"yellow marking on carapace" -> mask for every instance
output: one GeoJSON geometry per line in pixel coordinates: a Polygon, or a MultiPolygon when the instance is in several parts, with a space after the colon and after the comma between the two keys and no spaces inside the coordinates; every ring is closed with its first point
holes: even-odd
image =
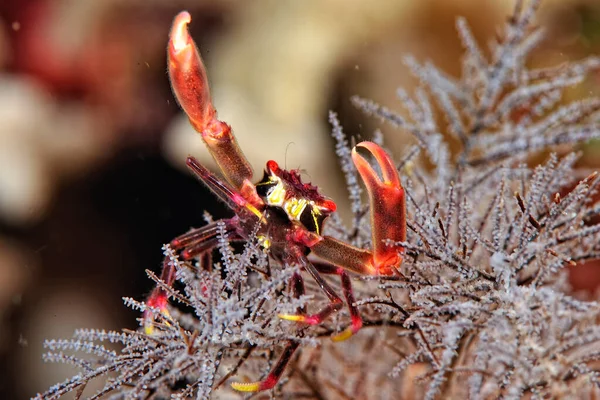
{"type": "Polygon", "coordinates": [[[245,383],[233,382],[232,384],[231,382],[231,387],[235,390],[243,392],[256,392],[259,390],[260,386],[260,382],[249,383],[245,383]]]}
{"type": "Polygon", "coordinates": [[[285,202],[283,207],[287,214],[290,218],[295,220],[299,220],[300,216],[309,202],[305,199],[292,198],[285,202]]]}
{"type": "Polygon", "coordinates": [[[318,208],[314,207],[311,210],[311,215],[312,215],[315,228],[315,233],[318,235],[320,235],[320,229],[317,218],[321,213],[318,208]]]}
{"type": "Polygon", "coordinates": [[[277,180],[277,184],[268,192],[267,197],[267,201],[269,205],[276,206],[282,206],[284,200],[286,195],[286,190],[283,184],[280,180],[277,180]]]}
{"type": "Polygon", "coordinates": [[[270,185],[276,183],[276,181],[271,178],[273,177],[269,177],[267,181],[263,182],[259,182],[254,185],[257,186],[261,186],[270,185]]]}

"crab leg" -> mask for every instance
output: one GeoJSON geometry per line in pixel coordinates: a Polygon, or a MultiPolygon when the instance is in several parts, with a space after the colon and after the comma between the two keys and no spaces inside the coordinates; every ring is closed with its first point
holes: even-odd
{"type": "MultiPolygon", "coordinates": [[[[183,260],[190,260],[216,247],[218,243],[219,225],[215,222],[200,228],[194,229],[172,240],[170,244],[173,249],[177,250],[181,250],[181,256],[183,260]]],[[[220,220],[224,223],[225,231],[230,241],[241,240],[236,231],[236,226],[239,220],[236,216],[232,218],[220,220]]]]}
{"type": "Polygon", "coordinates": [[[354,304],[355,300],[353,293],[350,277],[344,268],[324,263],[318,263],[314,264],[306,259],[306,262],[301,264],[311,275],[324,291],[330,300],[330,304],[317,313],[312,315],[296,314],[279,314],[279,317],[287,320],[315,325],[319,324],[331,314],[339,310],[342,305],[341,300],[326,282],[320,274],[331,274],[340,275],[344,297],[348,306],[351,318],[351,325],[341,333],[332,336],[332,341],[342,341],[347,339],[360,330],[363,323],[357,308],[354,304]]]}
{"type": "Polygon", "coordinates": [[[286,314],[279,314],[280,318],[292,321],[300,322],[312,325],[318,325],[330,315],[335,312],[340,310],[343,305],[341,298],[337,295],[333,289],[321,275],[316,268],[304,255],[298,254],[297,261],[304,270],[308,272],[327,297],[330,303],[321,310],[315,314],[310,315],[286,314]]]}
{"type": "Polygon", "coordinates": [[[339,334],[332,336],[332,341],[342,341],[348,339],[362,328],[363,322],[358,310],[358,308],[355,304],[355,299],[349,274],[344,268],[333,266],[335,265],[324,263],[313,263],[317,269],[322,274],[332,274],[339,275],[341,280],[343,293],[346,303],[348,307],[351,319],[351,325],[339,334]]]}
{"type": "Polygon", "coordinates": [[[187,26],[191,20],[189,12],[183,11],[175,17],[170,34],[168,46],[168,70],[173,92],[180,105],[189,118],[192,125],[200,134],[216,162],[227,179],[235,188],[240,189],[252,179],[253,173],[252,168],[239,147],[230,126],[216,118],[216,112],[211,99],[206,72],[197,48],[188,31],[187,26]]]}
{"type": "MultiPolygon", "coordinates": [[[[321,288],[329,299],[330,303],[316,314],[308,315],[304,314],[302,310],[297,310],[298,314],[280,314],[279,318],[314,325],[318,325],[330,315],[342,308],[342,301],[332,288],[323,278],[320,273],[340,275],[345,298],[350,310],[352,325],[342,332],[332,337],[333,341],[342,341],[350,337],[362,327],[362,320],[355,305],[349,275],[344,269],[330,265],[322,264],[313,265],[303,254],[298,260],[300,264],[313,278],[321,288]]],[[[253,392],[267,390],[273,388],[279,380],[285,368],[300,343],[291,340],[286,346],[282,354],[276,364],[264,380],[256,382],[246,383],[235,382],[231,384],[236,391],[253,392]]],[[[298,297],[304,294],[303,278],[298,274],[294,274],[291,281],[295,296],[298,297]]]]}
{"type": "MultiPolygon", "coordinates": [[[[168,310],[167,306],[168,302],[168,293],[162,288],[158,286],[153,289],[153,290],[145,303],[149,307],[156,308],[163,314],[168,315],[168,310]]],[[[173,284],[175,276],[175,268],[170,264],[170,260],[166,258],[163,261],[163,265],[160,279],[166,284],[170,286],[173,284]]],[[[154,329],[153,323],[154,319],[154,313],[151,309],[146,309],[143,314],[143,325],[146,334],[151,335],[154,329]]]]}
{"type": "MultiPolygon", "coordinates": [[[[193,157],[188,157],[186,161],[187,165],[197,178],[203,183],[218,197],[237,214],[248,218],[246,219],[262,219],[263,215],[257,208],[258,204],[261,200],[252,196],[247,192],[244,194],[231,187],[225,182],[221,180],[214,174],[201,164],[193,157]],[[251,203],[250,198],[255,204],[251,203]]],[[[243,185],[242,191],[249,186],[243,185]]]]}
{"type": "MultiPolygon", "coordinates": [[[[347,273],[341,268],[326,266],[315,267],[304,255],[297,255],[299,264],[310,274],[327,296],[330,302],[329,304],[316,314],[306,315],[301,310],[297,310],[298,314],[279,314],[280,318],[293,321],[306,323],[310,325],[318,325],[330,315],[340,309],[343,303],[341,299],[319,273],[320,268],[325,273],[341,274],[344,293],[350,307],[352,319],[352,326],[332,338],[335,341],[345,340],[361,328],[362,322],[357,310],[352,304],[354,303],[354,298],[352,294],[350,280],[347,273]]],[[[273,388],[279,380],[285,368],[295,351],[299,347],[299,342],[293,341],[289,341],[276,364],[264,380],[256,382],[246,383],[235,382],[231,384],[235,390],[247,392],[253,392],[267,390],[273,388]]],[[[304,287],[303,278],[298,274],[294,274],[291,281],[291,285],[294,291],[295,297],[300,297],[304,292],[304,287]]]]}
{"type": "MultiPolygon", "coordinates": [[[[261,212],[240,193],[226,183],[219,180],[214,174],[204,167],[194,157],[188,157],[187,164],[194,174],[200,180],[231,208],[235,210],[238,216],[224,221],[226,231],[230,236],[230,240],[239,240],[240,236],[236,231],[236,226],[240,221],[240,216],[244,219],[243,223],[254,224],[264,220],[261,212]]],[[[216,247],[218,243],[218,229],[217,224],[213,223],[202,228],[191,231],[174,239],[170,245],[176,250],[182,250],[181,255],[184,260],[189,260],[216,247]]],[[[148,306],[159,309],[164,314],[168,313],[167,305],[168,295],[164,289],[157,287],[152,292],[146,302],[148,306]]],[[[174,266],[165,259],[161,275],[161,279],[170,287],[174,280],[174,266]]],[[[152,323],[154,318],[152,311],[148,310],[144,313],[143,319],[146,333],[151,334],[153,329],[152,323]]]]}
{"type": "MultiPolygon", "coordinates": [[[[213,223],[198,229],[194,229],[172,240],[170,244],[173,249],[177,250],[181,250],[181,257],[185,260],[189,260],[215,248],[218,243],[218,235],[219,229],[217,223],[213,223]]],[[[161,287],[157,285],[148,297],[146,301],[147,306],[154,308],[159,309],[161,313],[168,315],[168,293],[161,287]]],[[[160,278],[167,286],[172,286],[175,280],[175,267],[167,257],[163,261],[162,271],[160,278]]],[[[154,314],[152,310],[146,309],[143,315],[143,325],[147,334],[152,334],[153,328],[154,314]]],[[[235,232],[235,225],[237,217],[224,220],[226,232],[230,235],[231,239],[235,240],[239,238],[235,232]]]]}
{"type": "Polygon", "coordinates": [[[351,321],[351,325],[344,331],[331,337],[333,341],[342,341],[348,339],[362,327],[362,320],[354,303],[355,301],[353,294],[350,278],[344,268],[331,265],[321,264],[313,265],[306,257],[302,255],[298,259],[304,270],[308,272],[323,291],[328,298],[330,303],[317,313],[312,315],[298,314],[279,314],[279,317],[286,320],[304,323],[311,325],[317,325],[321,323],[333,313],[341,309],[343,304],[341,299],[321,275],[321,273],[332,274],[336,274],[340,276],[342,283],[343,294],[350,311],[351,321]]]}
{"type": "Polygon", "coordinates": [[[264,380],[257,382],[246,383],[236,382],[231,383],[232,388],[238,391],[247,392],[257,392],[272,389],[277,384],[287,365],[300,343],[296,341],[290,341],[286,346],[282,354],[276,364],[264,380]]]}
{"type": "MultiPolygon", "coordinates": [[[[266,390],[273,388],[279,380],[294,353],[299,346],[300,342],[290,340],[284,349],[276,364],[269,373],[266,378],[261,381],[248,383],[233,382],[231,385],[235,390],[246,392],[254,392],[266,390]]],[[[306,293],[302,276],[298,273],[294,273],[291,279],[291,286],[295,297],[298,298],[306,293]]],[[[296,311],[300,313],[304,311],[300,308],[296,311]]]]}

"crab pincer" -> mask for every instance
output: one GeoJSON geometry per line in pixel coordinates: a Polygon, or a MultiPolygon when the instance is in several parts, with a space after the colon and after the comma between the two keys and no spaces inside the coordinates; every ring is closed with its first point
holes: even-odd
{"type": "Polygon", "coordinates": [[[191,15],[186,11],[182,11],[175,17],[169,37],[168,50],[168,72],[174,94],[180,105],[187,115],[193,128],[200,133],[211,154],[229,182],[239,189],[249,184],[253,174],[252,168],[239,147],[229,125],[217,119],[217,112],[212,103],[206,71],[196,45],[190,35],[188,29],[188,25],[191,21],[191,15]]]}
{"type": "Polygon", "coordinates": [[[372,263],[378,275],[388,275],[393,272],[391,268],[400,264],[402,259],[399,253],[403,250],[400,246],[388,244],[390,242],[406,241],[406,215],[405,194],[395,166],[388,154],[379,146],[372,142],[365,141],[358,144],[352,151],[352,159],[367,189],[369,195],[373,250],[372,255],[372,263]],[[377,162],[382,174],[381,179],[366,159],[357,153],[357,148],[364,148],[372,154],[377,162]]]}

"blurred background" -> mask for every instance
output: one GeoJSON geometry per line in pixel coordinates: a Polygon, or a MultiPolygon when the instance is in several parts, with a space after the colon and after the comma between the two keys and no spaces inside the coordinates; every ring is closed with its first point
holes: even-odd
{"type": "MultiPolygon", "coordinates": [[[[143,270],[160,271],[162,245],[191,227],[203,225],[203,209],[218,218],[229,214],[182,168],[186,156],[191,153],[213,168],[212,160],[174,102],[166,75],[165,48],[172,18],[184,8],[192,14],[191,31],[205,60],[215,102],[221,119],[231,124],[258,177],[267,159],[274,159],[287,168],[302,168],[305,179],[318,185],[347,211],[345,190],[333,150],[327,119],[328,110],[337,111],[348,135],[367,140],[380,125],[353,109],[348,98],[355,93],[396,109],[395,89],[402,85],[410,91],[415,83],[401,63],[403,54],[412,53],[420,60],[429,59],[452,75],[458,74],[461,48],[454,26],[456,15],[465,15],[481,44],[491,39],[511,8],[512,2],[469,0],[379,0],[375,3],[356,0],[287,1],[269,0],[1,0],[0,5],[0,364],[0,399],[25,399],[76,372],[73,368],[41,362],[43,339],[69,337],[75,328],[136,328],[138,315],[122,306],[123,295],[142,300],[152,287],[143,270]]],[[[600,53],[600,2],[596,0],[548,0],[540,22],[548,27],[550,39],[537,51],[532,63],[540,66],[600,53]]],[[[585,84],[568,93],[571,99],[600,92],[600,76],[591,76],[585,84]]],[[[400,155],[407,138],[382,126],[388,146],[400,155]]],[[[600,165],[598,145],[592,144],[585,149],[583,162],[591,167],[600,165]]]]}

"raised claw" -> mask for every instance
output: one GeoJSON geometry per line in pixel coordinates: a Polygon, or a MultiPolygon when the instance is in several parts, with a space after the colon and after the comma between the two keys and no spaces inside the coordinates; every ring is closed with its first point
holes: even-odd
{"type": "Polygon", "coordinates": [[[252,169],[239,147],[229,125],[216,118],[216,112],[211,99],[206,71],[196,45],[189,34],[187,26],[192,21],[189,12],[182,11],[175,17],[169,38],[168,49],[168,72],[174,94],[180,105],[187,115],[194,129],[200,133],[213,157],[225,175],[228,181],[238,189],[242,188],[245,180],[250,180],[253,174],[252,169]]]}
{"type": "Polygon", "coordinates": [[[188,31],[187,27],[191,20],[191,16],[186,10],[175,16],[168,44],[168,68],[171,84],[175,95],[180,105],[188,116],[192,124],[199,132],[203,133],[214,119],[216,112],[211,100],[206,71],[196,46],[188,31]]]}
{"type": "Polygon", "coordinates": [[[366,186],[369,195],[372,233],[373,259],[373,265],[376,269],[378,274],[387,275],[393,273],[393,267],[399,265],[402,259],[399,253],[404,249],[400,246],[389,245],[386,241],[398,242],[406,240],[406,216],[405,195],[395,165],[387,153],[378,145],[372,142],[361,142],[352,150],[352,159],[366,186]],[[375,171],[366,159],[357,152],[358,147],[366,149],[372,154],[381,170],[381,178],[375,171]]]}

